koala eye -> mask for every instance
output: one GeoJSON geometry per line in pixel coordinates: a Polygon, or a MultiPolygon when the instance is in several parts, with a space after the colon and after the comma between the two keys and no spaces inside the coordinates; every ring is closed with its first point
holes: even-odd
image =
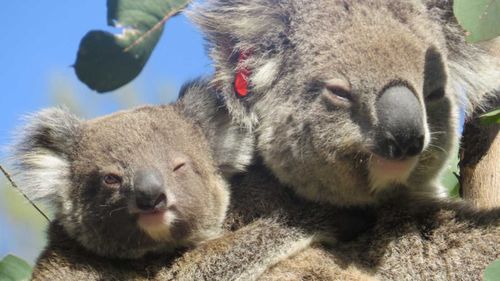
{"type": "Polygon", "coordinates": [[[184,167],[186,164],[185,162],[181,162],[181,163],[176,164],[173,170],[175,172],[184,167]]]}
{"type": "Polygon", "coordinates": [[[342,87],[336,86],[329,86],[327,85],[326,89],[332,94],[336,96],[336,98],[338,98],[344,101],[349,102],[352,98],[352,96],[350,92],[342,87]]]}
{"type": "Polygon", "coordinates": [[[115,174],[106,174],[103,178],[102,180],[104,184],[109,185],[107,186],[117,187],[121,186],[122,181],[123,181],[122,177],[119,176],[115,174]]]}
{"type": "Polygon", "coordinates": [[[440,99],[444,97],[445,93],[445,91],[443,87],[441,87],[439,88],[434,90],[426,96],[426,100],[431,101],[439,100],[440,99]]]}
{"type": "Polygon", "coordinates": [[[326,82],[324,86],[326,90],[323,96],[330,102],[338,106],[344,106],[348,105],[352,102],[353,98],[351,91],[350,85],[346,81],[338,79],[333,79],[333,80],[326,82]]]}

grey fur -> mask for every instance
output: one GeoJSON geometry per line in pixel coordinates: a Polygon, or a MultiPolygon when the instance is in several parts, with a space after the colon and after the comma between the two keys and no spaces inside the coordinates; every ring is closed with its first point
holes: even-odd
{"type": "Polygon", "coordinates": [[[206,150],[207,143],[199,129],[185,119],[171,106],[158,107],[144,107],[92,120],[84,121],[61,109],[47,109],[33,116],[15,148],[15,157],[22,181],[21,186],[26,194],[34,199],[46,199],[54,209],[55,219],[64,229],[71,238],[76,240],[87,249],[101,256],[115,258],[139,258],[147,253],[170,251],[181,246],[190,246],[219,235],[221,226],[229,200],[226,184],[213,165],[210,152],[206,150]],[[153,168],[160,171],[160,178],[164,183],[168,200],[167,222],[158,229],[140,228],[139,223],[140,214],[133,208],[135,195],[134,174],[145,168],[153,168]],[[119,175],[124,179],[119,189],[106,186],[102,178],[109,173],[119,175]],[[186,162],[179,172],[171,171],[177,160],[186,162]],[[161,237],[155,237],[157,231],[161,237]]]}
{"type": "MultiPolygon", "coordinates": [[[[298,198],[286,187],[281,184],[261,165],[253,165],[247,174],[233,178],[231,185],[232,199],[224,225],[229,232],[217,238],[203,242],[186,252],[181,250],[152,254],[137,259],[121,259],[107,258],[97,255],[66,230],[58,220],[52,223],[49,230],[49,244],[40,257],[33,272],[33,280],[257,280],[373,280],[379,278],[383,280],[425,280],[431,272],[436,280],[458,279],[468,277],[476,279],[488,263],[498,257],[500,210],[481,212],[467,209],[463,204],[414,200],[407,204],[406,193],[393,194],[392,202],[379,209],[353,210],[339,208],[298,198]],[[461,266],[464,256],[471,257],[466,266],[461,266]],[[318,243],[329,243],[331,248],[326,248],[318,243]],[[445,267],[430,268],[435,263],[445,267]],[[442,255],[445,249],[450,255],[442,255]]],[[[173,135],[166,147],[173,148],[177,142],[187,138],[190,145],[195,146],[200,140],[205,150],[208,144],[200,139],[195,124],[191,129],[175,118],[183,118],[168,106],[155,108],[148,107],[92,121],[95,125],[107,132],[106,120],[115,118],[117,122],[141,125],[131,127],[140,137],[114,139],[120,148],[128,151],[137,149],[134,139],[143,141],[143,135],[152,128],[135,119],[165,121],[164,114],[169,115],[169,135],[180,128],[185,136],[173,135]]],[[[211,92],[200,81],[186,88],[182,100],[174,107],[184,114],[198,108],[198,102],[213,110],[219,106],[210,94],[198,95],[211,92]],[[193,108],[187,101],[196,101],[193,108]]],[[[200,112],[192,111],[189,116],[202,116],[201,120],[193,119],[198,125],[207,120],[200,112]]],[[[154,157],[144,155],[153,163],[163,162],[155,152],[154,157]]],[[[154,130],[151,136],[160,136],[164,134],[161,130],[154,130]]],[[[207,154],[196,149],[199,157],[207,154]]],[[[135,158],[132,153],[127,162],[135,158]]],[[[114,233],[121,229],[115,226],[114,233]]],[[[120,128],[113,123],[112,128],[120,128]]]]}
{"type": "Polygon", "coordinates": [[[255,148],[255,140],[251,131],[234,123],[229,115],[222,99],[222,95],[216,92],[214,88],[209,86],[207,80],[195,80],[188,83],[184,84],[180,92],[177,106],[188,119],[194,120],[203,131],[209,143],[215,161],[220,171],[221,171],[227,179],[234,175],[245,171],[248,165],[252,164],[255,148]]]}
{"type": "MultiPolygon", "coordinates": [[[[256,134],[256,152],[280,182],[293,188],[299,196],[336,205],[378,205],[375,229],[352,243],[340,243],[330,252],[323,247],[308,248],[291,259],[285,260],[263,276],[263,280],[301,279],[326,280],[362,279],[366,277],[379,277],[384,280],[478,280],[487,264],[500,256],[498,246],[498,209],[485,215],[478,211],[464,211],[464,204],[435,201],[428,198],[443,196],[437,180],[449,157],[457,154],[452,149],[458,140],[457,132],[459,108],[463,107],[469,116],[476,108],[487,107],[487,100],[498,98],[500,79],[499,60],[485,48],[465,42],[464,33],[451,14],[453,1],[341,1],[275,0],[269,1],[209,0],[193,8],[189,15],[200,26],[208,41],[208,50],[215,64],[216,73],[210,84],[220,93],[233,120],[256,134]],[[415,93],[425,114],[427,145],[407,179],[377,189],[370,178],[371,145],[378,122],[374,105],[377,98],[386,88],[401,82],[415,93]],[[325,84],[337,79],[343,85],[347,84],[354,101],[347,106],[339,106],[325,98],[325,84]],[[250,68],[250,96],[243,98],[235,96],[233,85],[236,73],[241,68],[250,68]],[[436,100],[426,99],[442,87],[445,91],[444,97],[436,100]],[[251,56],[242,62],[237,59],[241,51],[251,56]]],[[[252,170],[248,176],[251,181],[263,176],[252,170]]]]}
{"type": "MultiPolygon", "coordinates": [[[[286,187],[272,176],[262,164],[257,163],[245,174],[232,180],[231,185],[232,202],[226,224],[230,229],[244,227],[255,219],[263,217],[274,217],[279,213],[281,221],[285,220],[289,226],[297,226],[311,233],[322,229],[327,221],[337,226],[336,231],[325,232],[295,255],[289,258],[283,256],[279,257],[280,262],[260,276],[258,280],[463,280],[479,280],[485,267],[500,256],[500,209],[485,211],[475,210],[463,202],[451,202],[443,199],[437,200],[415,194],[406,188],[398,189],[386,195],[386,201],[380,206],[357,210],[335,208],[328,204],[315,203],[295,197],[286,187]],[[330,247],[318,244],[327,240],[329,233],[330,233],[330,247]],[[335,238],[332,244],[331,238],[335,238]]],[[[176,270],[183,272],[198,269],[197,280],[210,280],[221,266],[215,259],[212,270],[206,271],[196,267],[197,261],[191,259],[203,254],[194,249],[175,263],[176,270]]],[[[237,256],[228,260],[241,260],[240,267],[256,264],[250,262],[255,253],[251,250],[240,252],[241,246],[236,246],[233,250],[237,256]]],[[[259,270],[246,268],[257,276],[266,266],[265,262],[259,270]]],[[[218,248],[211,241],[204,246],[218,248]]],[[[279,248],[270,247],[271,251],[279,252],[279,248]]],[[[205,94],[211,96],[212,92],[206,89],[205,94]]],[[[200,88],[203,84],[197,84],[196,93],[200,88]]],[[[292,245],[282,244],[285,249],[292,245]]],[[[276,239],[270,235],[268,239],[276,239]]],[[[231,280],[230,274],[227,279],[231,280]]]]}
{"type": "Polygon", "coordinates": [[[34,115],[20,137],[15,154],[19,174],[25,179],[21,185],[26,193],[39,199],[48,199],[55,211],[55,218],[48,230],[48,245],[39,258],[33,272],[33,280],[141,280],[145,279],[166,280],[195,280],[215,278],[219,280],[254,280],[271,266],[317,242],[335,242],[337,235],[341,235],[347,225],[336,220],[326,220],[325,216],[331,217],[328,210],[337,211],[334,207],[322,207],[305,203],[301,212],[287,213],[276,201],[266,202],[265,192],[240,201],[232,202],[230,215],[225,216],[229,202],[227,186],[215,166],[222,166],[230,174],[247,165],[251,158],[231,157],[249,151],[253,151],[251,135],[233,124],[225,111],[207,117],[218,110],[217,100],[206,94],[206,83],[195,82],[187,85],[181,101],[174,105],[142,107],[86,121],[81,120],[61,109],[48,109],[34,115]],[[167,213],[176,217],[172,221],[162,222],[161,231],[140,228],[140,217],[132,206],[136,189],[135,175],[145,168],[153,168],[164,181],[168,206],[167,213]],[[121,188],[106,186],[102,177],[110,173],[120,175],[124,179],[121,188]],[[231,147],[206,129],[213,129],[235,141],[231,147]],[[304,216],[305,210],[318,210],[318,215],[304,216]],[[186,164],[178,170],[174,170],[179,158],[186,164]],[[235,231],[222,236],[223,218],[227,230],[235,231]],[[259,211],[258,202],[264,203],[264,211],[259,211]],[[215,139],[208,142],[202,132],[215,139]],[[185,248],[197,248],[182,255],[185,248]],[[252,205],[256,212],[247,212],[252,205]],[[241,144],[251,146],[238,149],[241,144]]]}
{"type": "MultiPolygon", "coordinates": [[[[434,262],[459,264],[464,255],[474,256],[471,267],[457,266],[456,276],[476,278],[487,263],[498,257],[498,248],[484,245],[498,245],[498,209],[484,216],[475,210],[464,216],[461,206],[448,207],[447,203],[431,202],[429,206],[416,204],[405,208],[404,202],[409,202],[405,190],[410,187],[419,192],[435,192],[435,179],[448,156],[455,140],[457,105],[460,100],[455,85],[466,88],[471,107],[482,103],[482,94],[498,87],[490,83],[497,74],[495,67],[477,68],[478,83],[467,74],[464,80],[459,68],[489,58],[486,52],[463,63],[461,56],[455,63],[447,43],[443,23],[420,1],[279,1],[246,1],[211,1],[195,13],[196,20],[206,32],[217,71],[209,92],[222,94],[227,110],[242,129],[217,125],[224,132],[236,132],[235,138],[253,145],[253,133],[257,138],[257,151],[281,182],[292,186],[301,195],[314,200],[343,205],[355,205],[394,200],[404,205],[387,205],[376,212],[382,219],[377,222],[373,231],[350,243],[341,243],[332,253],[342,252],[342,247],[347,247],[345,260],[361,278],[379,275],[387,279],[409,278],[414,271],[424,278],[429,269],[424,266],[434,262]],[[368,182],[366,164],[369,157],[363,152],[370,140],[370,129],[377,123],[372,106],[377,94],[396,78],[403,80],[415,91],[427,116],[431,142],[404,188],[394,186],[372,195],[368,182]],[[324,82],[339,78],[347,80],[361,102],[352,107],[334,109],[322,97],[324,82]],[[235,98],[232,85],[236,69],[247,66],[254,72],[251,77],[252,95],[245,99],[235,98]],[[447,91],[445,98],[434,102],[424,102],[424,97],[444,83],[447,91]],[[429,250],[454,248],[451,254],[407,255],[406,250],[429,250]],[[430,234],[421,230],[437,221],[436,217],[448,223],[430,234]],[[242,65],[237,64],[238,52],[249,50],[252,56],[242,65]],[[372,246],[379,249],[360,260],[359,249],[368,249],[372,246]],[[458,240],[444,239],[446,231],[452,231],[458,240]],[[399,268],[399,259],[409,260],[404,271],[399,268]],[[380,258],[380,254],[388,253],[388,258],[380,258]],[[457,245],[457,241],[471,242],[457,245]]],[[[232,183],[234,192],[239,191],[243,216],[238,216],[238,202],[234,202],[231,209],[236,215],[227,217],[227,224],[238,231],[224,239],[210,241],[192,250],[169,266],[149,260],[151,267],[130,270],[116,265],[96,263],[78,255],[70,257],[54,243],[42,257],[82,265],[77,269],[98,280],[104,272],[110,271],[114,274],[123,270],[140,278],[154,278],[165,269],[168,278],[181,280],[208,279],[223,273],[222,279],[255,278],[270,266],[284,259],[293,252],[283,252],[296,242],[304,248],[316,240],[314,234],[325,232],[327,238],[336,238],[337,231],[323,231],[325,222],[338,223],[340,228],[355,220],[342,221],[342,212],[329,205],[312,204],[291,195],[261,167],[257,167],[249,176],[232,183]],[[272,242],[275,236],[267,236],[260,222],[283,229],[284,240],[265,251],[251,244],[258,241],[272,242]],[[227,261],[237,261],[236,272],[220,270],[227,261]],[[234,258],[208,257],[206,252],[219,253],[218,249],[234,258]],[[261,254],[249,255],[240,249],[258,249],[261,254]],[[260,216],[272,219],[259,221],[253,229],[251,222],[260,216]],[[256,188],[255,195],[274,195],[267,197],[251,196],[251,186],[256,188]],[[339,214],[340,219],[332,219],[333,214],[339,214]],[[250,237],[261,237],[266,240],[254,240],[250,237]],[[248,272],[240,266],[248,266],[248,272]],[[308,219],[302,220],[300,214],[308,219]]],[[[229,175],[248,165],[250,148],[216,147],[221,142],[210,140],[211,148],[228,153],[230,162],[241,163],[234,169],[227,169],[229,175]],[[240,151],[246,156],[238,157],[240,151]]],[[[317,257],[329,257],[324,248],[310,248],[290,261],[306,272],[320,263],[314,259],[314,249],[321,249],[317,257]]],[[[451,274],[448,267],[436,272],[437,279],[444,279],[451,274]]],[[[203,108],[213,116],[223,112],[200,103],[203,108]]],[[[353,276],[341,268],[332,276],[353,276]]],[[[49,272],[62,262],[48,263],[49,272]]],[[[323,268],[326,275],[339,267],[323,268]]],[[[205,120],[218,120],[203,118],[197,122],[205,128],[205,120]]],[[[215,159],[223,160],[223,153],[215,153],[215,159]]],[[[331,265],[342,264],[330,256],[331,265]]],[[[203,117],[204,112],[196,113],[191,118],[203,117]]],[[[354,227],[353,237],[362,230],[354,227]]],[[[190,110],[180,106],[183,113],[190,110]]],[[[196,99],[188,103],[199,103],[196,99]]]]}
{"type": "Polygon", "coordinates": [[[255,133],[257,150],[264,162],[283,183],[290,186],[301,196],[316,201],[324,201],[338,205],[367,205],[382,202],[394,189],[403,188],[432,197],[441,197],[445,193],[438,179],[449,158],[457,154],[452,150],[458,140],[457,134],[459,107],[465,107],[469,113],[476,107],[482,106],[500,85],[499,60],[485,49],[465,42],[464,33],[451,15],[451,1],[410,1],[274,0],[270,1],[209,0],[194,7],[189,14],[201,28],[207,39],[209,52],[215,64],[216,73],[211,82],[223,95],[227,107],[234,120],[255,133]],[[375,133],[380,124],[376,114],[375,101],[388,87],[402,85],[410,89],[418,97],[424,117],[426,146],[407,174],[387,178],[388,170],[375,171],[377,161],[372,150],[378,140],[375,133]],[[251,95],[244,98],[236,97],[233,88],[235,73],[244,66],[253,71],[249,78],[251,95]],[[346,86],[352,97],[349,103],[341,105],[333,103],[327,86],[330,81],[346,86]],[[446,92],[443,98],[431,100],[432,93],[441,89],[446,92]],[[250,53],[249,59],[238,63],[239,52],[250,53]]]}

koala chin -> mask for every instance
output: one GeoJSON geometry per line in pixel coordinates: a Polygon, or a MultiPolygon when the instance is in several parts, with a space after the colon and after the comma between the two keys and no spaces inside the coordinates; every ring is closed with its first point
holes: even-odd
{"type": "Polygon", "coordinates": [[[15,157],[24,190],[32,199],[47,201],[54,209],[55,219],[53,223],[61,226],[67,234],[88,250],[101,256],[116,258],[138,258],[148,253],[169,251],[181,247],[189,247],[219,235],[229,201],[229,193],[225,182],[216,169],[207,143],[199,128],[190,123],[172,106],[143,107],[95,119],[84,121],[61,109],[46,109],[32,116],[15,146],[15,157]]]}

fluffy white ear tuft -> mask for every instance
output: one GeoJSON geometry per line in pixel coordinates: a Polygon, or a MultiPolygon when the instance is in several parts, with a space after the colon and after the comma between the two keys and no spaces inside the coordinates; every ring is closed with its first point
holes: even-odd
{"type": "Polygon", "coordinates": [[[279,58],[271,58],[255,71],[252,78],[253,85],[256,91],[263,91],[267,88],[270,87],[274,80],[278,76],[279,66],[279,58]]]}
{"type": "Polygon", "coordinates": [[[70,185],[69,176],[69,161],[60,155],[56,155],[49,151],[43,152],[42,150],[38,150],[23,155],[22,164],[24,168],[20,168],[20,187],[23,191],[30,199],[38,201],[44,201],[48,204],[56,208],[59,204],[60,192],[70,185]]]}
{"type": "Polygon", "coordinates": [[[27,125],[18,132],[17,140],[12,147],[12,158],[21,189],[30,199],[46,201],[50,205],[56,209],[60,207],[60,199],[63,194],[70,185],[69,174],[70,176],[70,165],[68,156],[71,152],[74,140],[78,138],[81,121],[76,117],[64,109],[56,108],[51,108],[27,117],[27,125]]]}

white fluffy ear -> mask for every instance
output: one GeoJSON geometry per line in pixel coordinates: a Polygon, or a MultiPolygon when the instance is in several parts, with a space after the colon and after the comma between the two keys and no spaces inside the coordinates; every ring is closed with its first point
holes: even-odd
{"type": "Polygon", "coordinates": [[[73,115],[65,110],[57,108],[49,108],[28,117],[28,124],[18,132],[17,140],[12,148],[13,155],[12,159],[15,165],[16,173],[20,181],[19,185],[23,192],[32,200],[41,200],[45,201],[57,209],[60,205],[60,198],[70,184],[69,179],[69,165],[68,155],[71,151],[75,139],[77,139],[81,121],[73,115]]]}

